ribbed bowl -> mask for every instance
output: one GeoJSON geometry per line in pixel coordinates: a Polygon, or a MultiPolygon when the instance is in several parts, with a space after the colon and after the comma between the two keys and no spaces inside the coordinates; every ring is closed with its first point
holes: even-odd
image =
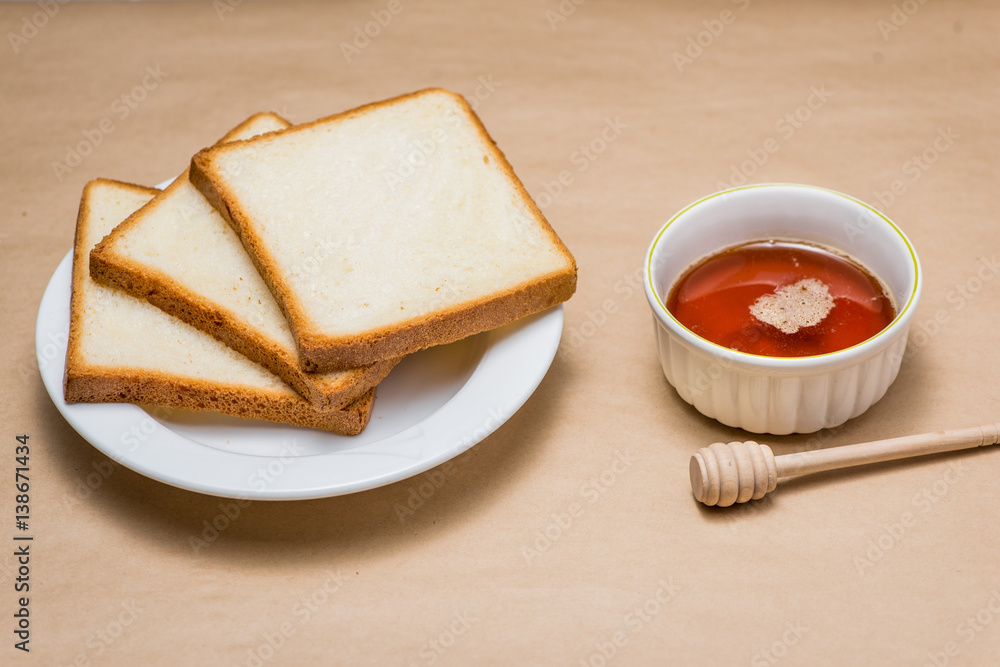
{"type": "Polygon", "coordinates": [[[766,184],[733,189],[706,197],[678,212],[658,233],[646,254],[645,289],[654,317],[659,357],[665,376],[680,396],[703,414],[730,426],[753,432],[774,434],[807,433],[838,425],[863,413],[884,395],[896,377],[905,353],[908,329],[921,291],[921,269],[915,252],[906,236],[884,214],[846,195],[808,185],[766,184]],[[866,265],[886,284],[897,308],[897,316],[885,330],[859,345],[829,354],[794,358],[773,358],[735,352],[695,335],[673,318],[664,305],[671,285],[689,266],[720,249],[760,239],[786,239],[817,243],[840,250],[866,265]]]}

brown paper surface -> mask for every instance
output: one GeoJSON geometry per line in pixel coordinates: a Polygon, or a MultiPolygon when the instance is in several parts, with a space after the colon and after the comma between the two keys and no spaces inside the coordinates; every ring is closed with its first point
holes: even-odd
{"type": "Polygon", "coordinates": [[[690,497],[687,458],[707,443],[750,438],[702,416],[681,401],[660,372],[638,267],[654,232],[682,205],[741,180],[802,182],[833,188],[879,206],[910,235],[927,276],[911,335],[918,344],[883,401],[842,427],[813,436],[760,437],[779,454],[1000,420],[1000,289],[996,211],[1000,12],[991,2],[839,2],[422,2],[266,3],[220,0],[213,3],[17,3],[0,6],[0,146],[0,264],[3,312],[0,456],[0,603],[3,664],[85,665],[528,664],[594,665],[988,665],[1000,661],[1000,451],[974,451],[788,480],[763,502],[724,510],[702,508],[690,497]],[[42,291],[72,242],[80,189],[95,176],[153,185],[182,171],[192,154],[255,111],[272,110],[300,123],[430,85],[464,93],[579,263],[579,291],[567,305],[562,346],[538,391],[505,425],[448,467],[369,492],[321,500],[249,504],[203,549],[192,545],[228,506],[226,500],[170,487],[115,464],[77,435],[48,400],[34,362],[35,319],[42,291]],[[15,439],[25,432],[31,443],[30,654],[16,650],[15,439]],[[399,512],[428,483],[434,490],[411,514],[399,512]],[[60,170],[70,149],[88,143],[77,165],[60,170]]]}

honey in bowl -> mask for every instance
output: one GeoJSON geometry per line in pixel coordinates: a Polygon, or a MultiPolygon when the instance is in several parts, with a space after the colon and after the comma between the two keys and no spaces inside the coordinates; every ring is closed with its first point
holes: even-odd
{"type": "Polygon", "coordinates": [[[802,242],[766,240],[747,243],[718,252],[692,266],[672,286],[667,301],[667,309],[682,325],[702,338],[735,351],[771,357],[797,357],[826,354],[852,347],[876,335],[894,320],[896,312],[887,290],[876,276],[859,262],[823,247],[802,242]]]}

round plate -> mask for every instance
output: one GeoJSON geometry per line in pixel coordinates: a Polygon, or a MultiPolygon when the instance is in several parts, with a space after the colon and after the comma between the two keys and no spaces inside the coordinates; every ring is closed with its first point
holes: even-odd
{"type": "Polygon", "coordinates": [[[319,498],[362,491],[405,479],[438,465],[469,449],[499,427],[528,399],[547,372],[561,339],[563,314],[562,305],[455,343],[432,348],[407,356],[379,386],[370,424],[362,434],[350,438],[312,429],[221,415],[118,403],[68,404],[64,401],[63,384],[68,332],[73,252],[69,252],[56,269],[42,298],[36,328],[36,352],[43,382],[57,409],[83,438],[110,457],[141,474],[184,489],[226,497],[277,500],[319,498]]]}

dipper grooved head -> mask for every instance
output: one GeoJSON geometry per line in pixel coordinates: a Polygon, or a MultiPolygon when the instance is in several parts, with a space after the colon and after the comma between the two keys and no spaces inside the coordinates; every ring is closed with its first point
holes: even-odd
{"type": "Polygon", "coordinates": [[[747,442],[716,443],[701,449],[691,457],[690,474],[694,497],[705,505],[726,507],[736,503],[742,503],[754,499],[759,499],[776,488],[777,474],[774,454],[768,446],[751,441],[747,442]]]}

